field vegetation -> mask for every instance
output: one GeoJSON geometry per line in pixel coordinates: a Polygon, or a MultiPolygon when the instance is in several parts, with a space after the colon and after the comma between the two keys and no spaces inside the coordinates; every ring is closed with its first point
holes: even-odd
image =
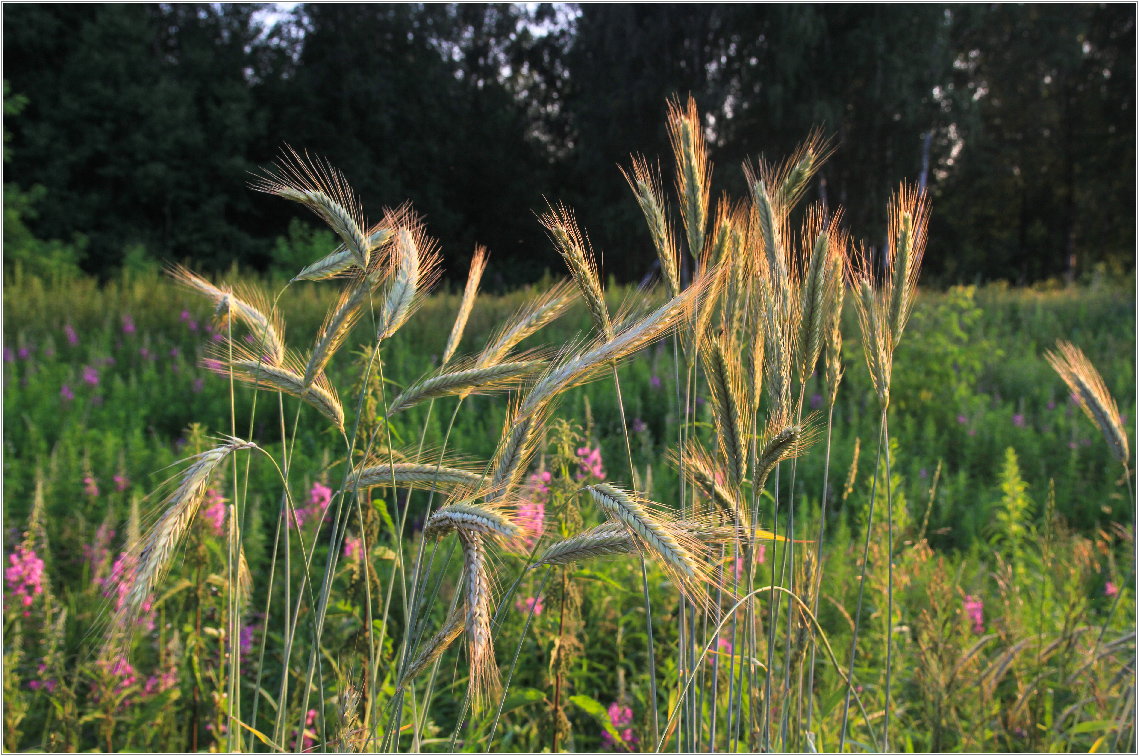
{"type": "Polygon", "coordinates": [[[640,159],[625,167],[661,264],[655,288],[604,286],[586,236],[568,208],[553,204],[540,220],[567,266],[536,285],[493,297],[478,292],[485,252],[476,250],[466,290],[429,293],[440,257],[411,208],[390,210],[372,227],[333,168],[289,155],[258,188],[312,208],[332,231],[282,237],[278,257],[298,263],[287,275],[205,277],[143,266],[106,282],[62,275],[47,281],[14,264],[4,284],[4,745],[8,750],[837,751],[1103,751],[1135,748],[1134,504],[1130,450],[1135,414],[1135,283],[1092,276],[1081,286],[917,288],[929,203],[904,184],[890,200],[890,245],[871,256],[836,209],[798,202],[827,147],[811,140],[784,163],[748,166],[749,197],[713,201],[696,106],[673,104],[668,125],[678,167],[674,182],[640,159]]]}

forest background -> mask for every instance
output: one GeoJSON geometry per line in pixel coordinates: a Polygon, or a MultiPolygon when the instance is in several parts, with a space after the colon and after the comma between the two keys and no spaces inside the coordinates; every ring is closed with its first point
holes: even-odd
{"type": "Polygon", "coordinates": [[[295,270],[316,227],[303,209],[248,190],[252,172],[270,164],[286,144],[332,161],[371,209],[411,200],[444,250],[446,275],[462,276],[477,242],[492,250],[486,288],[501,291],[562,269],[536,218],[548,199],[573,205],[599,253],[603,276],[636,283],[651,271],[655,256],[617,166],[631,151],[666,156],[665,98],[692,93],[704,118],[711,160],[718,166],[713,193],[742,194],[744,159],[787,154],[816,126],[836,149],[813,188],[817,198],[845,207],[847,222],[872,246],[884,239],[886,198],[902,177],[926,182],[934,204],[922,284],[972,283],[1000,278],[1019,283],[1133,269],[1135,236],[1135,11],[1132,5],[479,5],[29,4],[4,7],[5,150],[5,263],[53,277],[83,271],[105,280],[117,272],[179,259],[205,269],[295,270]]]}

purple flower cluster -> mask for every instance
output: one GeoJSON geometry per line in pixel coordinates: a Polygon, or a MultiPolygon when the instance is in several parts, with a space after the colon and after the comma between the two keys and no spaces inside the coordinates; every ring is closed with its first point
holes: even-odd
{"type": "Polygon", "coordinates": [[[41,677],[29,681],[27,685],[30,690],[45,690],[49,693],[53,692],[57,681],[51,678],[42,679],[46,672],[47,668],[45,663],[39,663],[37,670],[37,674],[41,677]]]}
{"type": "Polygon", "coordinates": [[[311,519],[318,519],[324,516],[325,512],[331,501],[332,492],[329,487],[317,481],[312,486],[309,496],[309,506],[295,510],[295,520],[289,523],[289,527],[299,530],[304,527],[305,523],[311,519]]]}
{"type": "Polygon", "coordinates": [[[535,598],[533,597],[519,598],[515,603],[516,610],[527,615],[532,609],[535,615],[541,615],[544,607],[542,596],[535,598]]]}
{"type": "Polygon", "coordinates": [[[600,448],[591,448],[587,445],[576,450],[576,453],[579,459],[579,470],[576,477],[579,480],[591,477],[601,480],[605,480],[605,473],[602,467],[600,448]]]}
{"type": "Polygon", "coordinates": [[[363,557],[363,541],[361,537],[357,536],[349,536],[345,538],[344,549],[344,557],[351,559],[358,560],[363,557]]]}
{"type": "Polygon", "coordinates": [[[215,536],[220,536],[224,534],[227,509],[225,500],[216,489],[211,486],[205,493],[205,502],[209,504],[203,512],[203,515],[211,527],[215,536]]]}
{"type": "Polygon", "coordinates": [[[520,539],[521,544],[528,550],[532,549],[544,531],[544,507],[547,497],[552,474],[548,471],[540,471],[534,473],[530,476],[526,485],[516,521],[522,532],[520,539]]]}
{"type": "Polygon", "coordinates": [[[605,749],[629,752],[631,746],[637,743],[638,739],[628,725],[632,723],[633,714],[630,707],[624,706],[617,702],[613,702],[608,709],[608,715],[615,729],[619,731],[621,742],[616,741],[607,731],[602,733],[602,745],[605,749]]]}
{"type": "Polygon", "coordinates": [[[88,475],[83,478],[84,486],[84,494],[90,498],[95,498],[99,496],[98,480],[93,475],[88,475]]]}
{"type": "Polygon", "coordinates": [[[981,598],[966,594],[964,602],[964,608],[972,624],[972,629],[973,633],[978,635],[982,634],[984,630],[983,609],[983,602],[981,598]]]}
{"type": "Polygon", "coordinates": [[[9,557],[9,565],[5,570],[5,578],[9,595],[20,600],[24,608],[32,605],[35,596],[43,593],[44,562],[36,554],[34,550],[19,545],[9,557]]]}

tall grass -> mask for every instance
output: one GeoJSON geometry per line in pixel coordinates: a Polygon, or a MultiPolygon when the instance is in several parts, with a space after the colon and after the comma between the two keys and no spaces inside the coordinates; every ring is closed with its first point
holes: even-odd
{"type": "MultiPolygon", "coordinates": [[[[192,701],[161,741],[249,750],[629,749],[690,751],[1100,748],[1134,742],[1128,706],[1105,707],[1105,696],[1134,699],[1132,578],[1114,562],[1127,527],[1083,538],[1059,520],[1052,496],[1040,522],[1032,522],[1015,456],[1002,470],[998,544],[1016,544],[982,570],[980,551],[949,558],[932,550],[926,527],[951,522],[945,490],[965,499],[966,479],[935,489],[907,479],[919,454],[897,439],[940,441],[986,421],[975,391],[978,354],[952,330],[981,317],[972,290],[957,290],[924,310],[914,303],[929,204],[904,185],[890,202],[890,244],[878,261],[856,253],[837,209],[797,207],[828,149],[814,137],[788,160],[748,167],[749,196],[710,205],[711,174],[698,114],[692,102],[669,108],[680,225],[673,223],[659,178],[640,157],[627,175],[661,262],[663,286],[649,291],[609,292],[571,209],[559,205],[542,218],[573,279],[524,296],[478,300],[483,254],[477,254],[462,298],[427,299],[440,259],[410,207],[388,212],[371,227],[338,172],[293,154],[258,188],[310,207],[344,242],[270,295],[176,271],[175,276],[210,304],[211,345],[202,362],[217,382],[192,405],[228,437],[211,440],[199,427],[187,441],[193,454],[149,506],[153,524],[138,523],[115,567],[93,552],[68,606],[45,590],[43,485],[92,464],[47,453],[48,428],[29,423],[11,439],[48,462],[21,543],[10,552],[5,716],[8,747],[20,745],[28,704],[24,632],[44,639],[43,669],[32,694],[51,700],[44,747],[79,746],[92,721],[105,748],[148,747],[159,734],[137,731],[142,712],[172,711],[185,688],[192,701]],[[68,669],[55,648],[81,593],[108,602],[105,623],[82,644],[91,661],[68,669]],[[926,412],[927,428],[890,432],[890,408],[920,403],[936,370],[961,414],[926,412]],[[831,458],[876,420],[873,470],[860,473],[856,456],[845,487],[830,479],[831,458]],[[123,665],[154,650],[160,672],[184,658],[194,670],[187,686],[155,676],[143,686],[123,665]],[[905,364],[902,336],[912,311],[916,327],[945,340],[916,347],[954,365],[905,364]],[[669,469],[638,448],[648,435],[676,440],[669,469]],[[599,703],[590,679],[614,676],[613,705],[599,703]],[[867,372],[842,359],[844,338],[861,344],[867,372]],[[916,490],[929,502],[918,528],[904,496],[916,490]],[[444,347],[439,315],[458,311],[444,347]],[[140,640],[152,620],[160,635],[153,647],[140,640]],[[602,729],[602,742],[582,730],[585,717],[602,729]],[[1089,598],[1102,565],[1110,578],[1089,598]],[[842,383],[854,397],[836,410],[842,383]],[[429,366],[426,343],[444,358],[429,366]]],[[[1128,429],[1102,378],[1067,346],[1052,360],[1104,434],[1130,488],[1128,429]]],[[[154,293],[147,283],[126,281],[102,294],[78,288],[72,317],[95,312],[100,297],[135,303],[154,293]]],[[[150,316],[169,330],[208,326],[201,314],[158,303],[150,316]]],[[[79,382],[55,402],[82,403],[91,429],[108,418],[79,382]]],[[[49,293],[29,282],[21,318],[48,318],[49,293]]],[[[93,354],[137,333],[125,320],[106,330],[93,354]]]]}

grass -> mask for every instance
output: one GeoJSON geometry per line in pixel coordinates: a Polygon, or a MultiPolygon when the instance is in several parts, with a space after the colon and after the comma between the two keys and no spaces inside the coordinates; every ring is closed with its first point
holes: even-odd
{"type": "MultiPolygon", "coordinates": [[[[278,299],[286,347],[321,345],[316,361],[269,356],[298,385],[279,395],[229,382],[229,361],[251,355],[246,377],[259,381],[256,316],[210,327],[214,302],[154,275],[56,287],[19,274],[5,283],[5,683],[5,746],[12,749],[650,750],[882,750],[1105,750],[1134,744],[1133,507],[1120,463],[1043,356],[1061,338],[1077,344],[1101,373],[1131,436],[1134,416],[1134,287],[912,290],[900,275],[852,293],[835,314],[845,358],[832,409],[824,362],[815,375],[809,352],[827,352],[827,309],[846,238],[807,222],[801,268],[756,252],[781,247],[793,261],[798,240],[785,223],[793,190],[817,163],[817,144],[780,170],[762,165],[752,211],[709,213],[699,132],[678,107],[670,125],[680,162],[685,243],[707,250],[709,265],[684,293],[604,289],[572,214],[561,207],[544,220],[585,297],[554,281],[502,296],[442,293],[420,300],[417,282],[431,275],[431,245],[413,225],[361,260],[396,283],[295,282],[278,299]],[[306,389],[322,368],[343,402],[343,431],[306,389]],[[858,299],[877,309],[878,381],[857,354],[874,318],[858,317],[858,299]],[[146,543],[159,533],[170,574],[151,590],[132,590],[139,574],[155,574],[146,543]],[[179,508],[181,539],[146,527],[172,504],[179,508]],[[177,459],[211,459],[212,477],[185,478],[177,459]],[[213,453],[219,435],[237,435],[257,448],[213,453]],[[247,602],[238,591],[244,561],[254,586],[247,602]],[[126,631],[119,646],[104,643],[109,626],[126,631]],[[818,540],[826,470],[826,537],[818,540]],[[351,482],[363,463],[373,467],[365,485],[351,482]],[[449,325],[469,310],[461,341],[449,325]]],[[[660,182],[641,170],[632,182],[654,233],[664,228],[660,182]]],[[[896,228],[917,229],[923,215],[901,202],[896,228]]],[[[278,292],[285,282],[246,279],[236,272],[224,279],[278,292]]],[[[898,259],[918,262],[900,234],[898,259]]]]}

